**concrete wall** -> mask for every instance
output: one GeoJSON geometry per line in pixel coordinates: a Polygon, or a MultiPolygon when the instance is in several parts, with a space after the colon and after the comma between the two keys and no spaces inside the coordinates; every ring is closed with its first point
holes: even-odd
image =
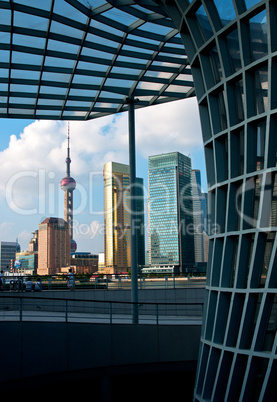
{"type": "Polygon", "coordinates": [[[0,382],[13,381],[22,379],[28,383],[28,378],[36,378],[36,382],[42,376],[74,371],[93,369],[100,369],[112,367],[173,363],[196,362],[197,358],[200,339],[200,325],[180,326],[168,325],[134,325],[62,323],[36,322],[1,322],[1,351],[0,382]]]}
{"type": "MultiPolygon", "coordinates": [[[[66,377],[71,379],[70,374],[75,378],[82,375],[86,372],[93,370],[95,376],[99,375],[103,378],[112,370],[120,370],[126,374],[132,370],[144,372],[150,367],[159,368],[177,366],[180,373],[180,368],[186,367],[189,373],[195,370],[200,340],[201,325],[167,325],[97,324],[64,322],[0,322],[1,348],[0,381],[3,390],[20,383],[21,389],[31,382],[32,387],[43,382],[60,381],[66,377]]],[[[152,302],[202,302],[204,298],[204,289],[190,289],[162,290],[139,290],[139,303],[152,302]]],[[[111,291],[97,290],[95,291],[49,291],[38,293],[24,293],[25,297],[31,298],[35,296],[82,299],[89,300],[130,301],[130,290],[115,290],[111,291]]],[[[18,292],[1,292],[0,299],[6,294],[17,296],[18,292]]]]}

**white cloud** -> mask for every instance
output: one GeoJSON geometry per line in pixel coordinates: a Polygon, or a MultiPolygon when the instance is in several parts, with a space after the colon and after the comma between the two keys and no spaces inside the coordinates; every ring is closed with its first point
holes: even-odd
{"type": "MultiPolygon", "coordinates": [[[[178,101],[136,110],[136,138],[137,152],[146,158],[156,153],[178,150],[188,153],[202,146],[201,131],[198,116],[198,112],[195,99],[188,99],[184,101],[178,101]]],[[[9,147],[0,153],[1,174],[0,183],[0,190],[2,194],[8,181],[12,175],[28,171],[38,172],[39,169],[44,169],[48,172],[55,172],[62,177],[63,172],[65,172],[65,162],[67,143],[67,122],[48,121],[36,121],[25,128],[18,138],[13,134],[10,138],[9,147]]],[[[127,112],[114,116],[110,116],[90,121],[80,122],[70,122],[71,148],[71,169],[73,177],[89,171],[101,170],[105,161],[114,160],[128,162],[128,125],[127,112]]],[[[26,189],[30,191],[31,184],[26,189]]]]}
{"type": "MultiPolygon", "coordinates": [[[[22,133],[10,137],[9,146],[0,153],[1,174],[0,179],[0,201],[5,199],[7,195],[11,197],[10,201],[19,209],[16,213],[20,213],[21,208],[32,212],[38,222],[38,214],[49,216],[50,206],[52,216],[62,216],[63,202],[63,193],[60,189],[59,183],[65,174],[65,162],[67,146],[67,122],[44,120],[46,121],[36,121],[26,126],[22,133]],[[9,189],[11,194],[6,194],[9,189]]],[[[137,152],[145,161],[145,168],[147,169],[147,156],[156,154],[174,151],[179,151],[187,155],[199,151],[202,147],[202,142],[197,103],[195,99],[189,99],[182,101],[178,101],[136,110],[136,140],[137,152]]],[[[71,162],[71,174],[80,185],[86,186],[86,177],[91,172],[102,172],[104,163],[112,160],[117,162],[128,163],[128,113],[123,113],[84,122],[74,121],[70,122],[71,162]]],[[[9,231],[14,230],[21,234],[22,241],[27,238],[24,225],[24,220],[18,221],[15,216],[16,227],[9,226],[9,231]]],[[[98,223],[94,222],[90,228],[89,234],[94,233],[98,223]]],[[[86,222],[90,222],[95,218],[88,216],[86,222]]],[[[35,225],[31,228],[27,227],[30,231],[38,229],[35,225]]],[[[78,200],[78,190],[75,196],[77,206],[78,200]]],[[[103,198],[103,193],[94,195],[103,198]]],[[[2,211],[3,217],[6,211],[2,211]]]]}
{"type": "MultiPolygon", "coordinates": [[[[14,135],[11,136],[8,148],[1,152],[0,153],[1,174],[0,183],[0,190],[3,194],[8,181],[12,178],[13,175],[23,174],[23,172],[38,172],[39,169],[55,170],[59,165],[59,161],[52,158],[52,154],[57,148],[61,146],[61,141],[64,137],[62,131],[62,123],[47,121],[35,121],[35,122],[27,126],[18,138],[14,135]]],[[[28,173],[27,177],[31,177],[28,173]]]]}
{"type": "Polygon", "coordinates": [[[179,151],[188,154],[202,147],[202,142],[201,131],[196,100],[193,98],[180,101],[149,107],[144,110],[138,110],[136,120],[137,125],[136,130],[137,147],[141,154],[145,157],[152,155],[174,151],[179,151]]]}
{"type": "MultiPolygon", "coordinates": [[[[182,101],[178,101],[139,109],[136,112],[135,120],[136,128],[136,151],[146,159],[149,155],[173,151],[179,151],[188,154],[198,150],[202,148],[202,140],[201,129],[199,120],[197,103],[195,98],[190,98],[182,101]]],[[[112,160],[124,163],[128,163],[128,116],[126,112],[115,116],[111,116],[87,122],[74,122],[70,123],[72,135],[72,171],[79,173],[83,172],[89,169],[102,169],[105,162],[112,160]]]]}
{"type": "MultiPolygon", "coordinates": [[[[32,236],[32,233],[31,233],[25,229],[20,233],[19,232],[18,239],[18,243],[21,244],[28,244],[32,236]]],[[[25,249],[28,250],[28,248],[25,249]]]]}
{"type": "MultiPolygon", "coordinates": [[[[4,222],[0,223],[0,239],[2,239],[4,241],[3,239],[9,239],[7,240],[6,241],[12,241],[10,240],[15,224],[10,222],[4,222]]],[[[14,239],[13,241],[15,241],[14,239]]]]}

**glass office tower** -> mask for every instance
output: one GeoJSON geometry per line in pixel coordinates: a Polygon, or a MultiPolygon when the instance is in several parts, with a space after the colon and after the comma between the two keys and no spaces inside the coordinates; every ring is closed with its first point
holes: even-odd
{"type": "MultiPolygon", "coordinates": [[[[129,166],[127,165],[114,162],[109,162],[104,165],[104,241],[105,263],[104,273],[109,274],[115,274],[128,271],[131,266],[131,244],[130,221],[130,189],[129,166]]],[[[143,265],[145,262],[145,247],[144,224],[143,179],[137,178],[137,185],[136,189],[137,195],[137,204],[136,225],[138,244],[138,265],[143,265]]]]}
{"type": "Polygon", "coordinates": [[[148,175],[149,187],[149,199],[148,203],[149,211],[148,215],[149,219],[149,229],[150,261],[151,265],[172,265],[179,266],[181,271],[183,263],[194,263],[193,213],[191,179],[191,162],[190,158],[178,152],[149,156],[149,171],[148,175]]]}
{"type": "Polygon", "coordinates": [[[9,242],[1,241],[0,244],[0,257],[1,269],[4,273],[10,271],[10,268],[13,268],[12,261],[13,263],[16,257],[16,252],[20,252],[20,245],[16,242],[9,242]]]}

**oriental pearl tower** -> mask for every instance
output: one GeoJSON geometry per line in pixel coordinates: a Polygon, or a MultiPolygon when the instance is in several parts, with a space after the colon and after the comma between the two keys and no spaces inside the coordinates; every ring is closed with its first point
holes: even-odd
{"type": "Polygon", "coordinates": [[[66,176],[62,179],[60,184],[61,188],[64,192],[64,220],[68,223],[70,227],[71,241],[71,252],[75,252],[77,248],[77,244],[73,238],[73,227],[72,223],[73,215],[73,192],[76,187],[76,182],[70,175],[70,165],[71,161],[70,156],[69,131],[69,123],[68,126],[68,138],[67,157],[65,161],[66,163],[66,176]]]}

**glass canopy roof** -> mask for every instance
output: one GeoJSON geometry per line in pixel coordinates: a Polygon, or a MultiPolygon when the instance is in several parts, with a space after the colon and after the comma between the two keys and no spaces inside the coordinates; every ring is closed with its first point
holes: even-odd
{"type": "Polygon", "coordinates": [[[136,108],[194,96],[195,94],[190,67],[179,33],[174,27],[172,21],[160,13],[159,7],[145,8],[132,1],[116,0],[108,2],[104,0],[0,0],[0,117],[37,119],[84,120],[124,111],[127,107],[126,98],[137,98],[136,108]]]}

